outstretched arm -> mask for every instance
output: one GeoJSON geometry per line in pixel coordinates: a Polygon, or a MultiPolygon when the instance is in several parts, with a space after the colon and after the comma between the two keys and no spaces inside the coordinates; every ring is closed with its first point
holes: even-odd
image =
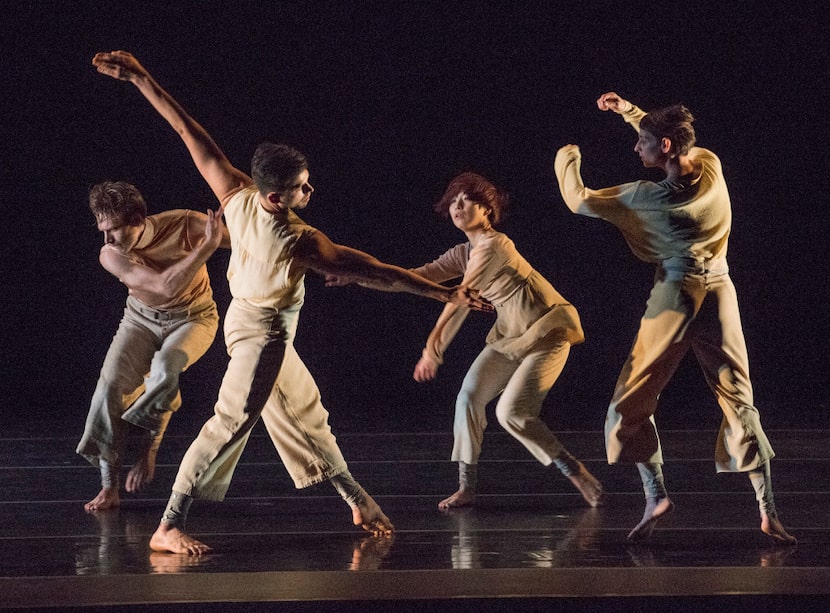
{"type": "Polygon", "coordinates": [[[221,207],[216,211],[208,210],[204,226],[204,235],[192,251],[180,260],[161,270],[156,270],[133,261],[117,249],[105,247],[101,249],[99,259],[102,266],[128,287],[133,295],[149,306],[167,303],[178,295],[192,280],[199,269],[225,240],[226,232],[221,218],[223,211],[221,207]]]}
{"type": "Polygon", "coordinates": [[[493,306],[478,297],[478,292],[462,286],[446,287],[428,280],[400,267],[384,263],[364,252],[334,243],[321,232],[315,231],[304,235],[299,241],[294,252],[295,264],[328,277],[343,277],[369,288],[383,291],[411,293],[444,302],[449,302],[476,310],[493,311],[493,306]]]}
{"type": "Polygon", "coordinates": [[[222,205],[238,190],[251,184],[252,180],[246,174],[232,166],[223,153],[202,126],[187,114],[184,110],[154,79],[135,57],[125,51],[100,52],[94,56],[92,63],[100,73],[122,80],[132,82],[159,113],[173,128],[183,140],[197,168],[222,205]]]}

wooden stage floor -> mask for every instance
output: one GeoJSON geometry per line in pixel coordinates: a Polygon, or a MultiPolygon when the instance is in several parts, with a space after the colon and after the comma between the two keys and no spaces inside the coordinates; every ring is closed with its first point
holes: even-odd
{"type": "Polygon", "coordinates": [[[8,435],[0,441],[0,608],[171,611],[339,611],[360,606],[366,610],[503,611],[531,610],[564,611],[716,611],[735,605],[761,611],[792,611],[814,605],[830,611],[830,430],[784,430],[768,432],[778,454],[773,463],[773,481],[782,521],[800,541],[796,547],[776,547],[759,531],[757,505],[745,475],[716,475],[711,458],[714,431],[679,430],[662,432],[667,459],[664,473],[677,511],[660,524],[648,544],[630,545],[624,537],[641,516],[643,500],[635,467],[606,465],[600,432],[560,432],[561,441],[602,480],[608,493],[604,507],[590,510],[565,478],[535,462],[513,439],[496,427],[488,430],[479,472],[480,499],[477,508],[448,514],[437,511],[436,502],[456,488],[456,467],[447,459],[451,446],[451,433],[337,434],[353,475],[372,493],[398,528],[393,539],[368,538],[350,523],[350,511],[328,484],[295,491],[260,424],[255,430],[225,503],[194,502],[188,530],[215,548],[214,554],[198,558],[149,552],[148,543],[166,501],[178,461],[193,436],[177,432],[175,421],[161,451],[157,479],[140,495],[125,495],[120,511],[90,515],[82,507],[98,490],[97,471],[73,453],[79,432],[57,431],[47,436],[8,435]]]}

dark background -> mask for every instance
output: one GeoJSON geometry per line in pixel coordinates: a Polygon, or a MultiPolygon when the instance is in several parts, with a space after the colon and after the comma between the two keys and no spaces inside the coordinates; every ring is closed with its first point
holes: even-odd
{"type": "MultiPolygon", "coordinates": [[[[464,237],[430,210],[449,179],[459,171],[475,169],[511,193],[512,210],[502,227],[522,252],[580,310],[588,341],[577,347],[546,403],[546,419],[556,429],[600,429],[615,378],[625,358],[651,285],[652,269],[634,258],[612,225],[570,214],[559,196],[551,165],[557,147],[573,141],[583,147],[585,183],[601,187],[650,176],[633,152],[636,135],[618,116],[596,110],[595,98],[612,89],[646,109],[682,101],[695,113],[699,143],[720,155],[732,196],[735,222],[728,257],[741,304],[758,406],[768,427],[827,426],[828,248],[827,146],[828,20],[819,2],[760,8],[756,2],[578,2],[466,2],[302,2],[19,2],[4,9],[2,51],[2,301],[0,422],[7,431],[80,434],[97,373],[123,309],[126,292],[96,261],[101,240],[85,200],[90,184],[117,178],[137,184],[153,212],[180,207],[204,209],[217,206],[181,142],[133,86],[97,74],[89,62],[96,51],[129,49],[212,135],[235,165],[247,171],[254,146],[262,140],[288,141],[309,154],[315,195],[302,217],[337,241],[363,249],[389,262],[411,267],[431,260],[464,237]]],[[[489,328],[489,316],[472,315],[452,347],[436,382],[419,386],[410,374],[441,305],[418,297],[352,288],[329,289],[311,274],[296,345],[320,386],[336,431],[449,430],[455,391],[489,328]]],[[[664,394],[658,420],[665,427],[717,427],[720,412],[690,357],[664,394]]],[[[185,406],[173,422],[198,424],[208,417],[226,362],[221,334],[206,357],[182,376],[185,406]]],[[[224,275],[226,252],[209,263],[221,313],[230,300],[224,275]]]]}

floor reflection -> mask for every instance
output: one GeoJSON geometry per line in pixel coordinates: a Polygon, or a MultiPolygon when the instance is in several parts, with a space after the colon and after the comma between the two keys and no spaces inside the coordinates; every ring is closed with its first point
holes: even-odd
{"type": "Polygon", "coordinates": [[[147,541],[139,526],[135,515],[116,509],[87,514],[95,519],[99,531],[98,540],[94,545],[83,545],[78,548],[75,559],[76,575],[109,575],[146,569],[147,541]]]}
{"type": "Polygon", "coordinates": [[[588,552],[597,552],[599,545],[599,533],[602,526],[601,510],[597,508],[585,508],[565,517],[570,527],[563,531],[557,527],[536,530],[522,535],[509,530],[498,543],[499,549],[492,547],[494,538],[487,538],[487,545],[483,544],[484,536],[488,531],[482,530],[475,509],[458,509],[447,511],[446,515],[451,518],[457,532],[453,537],[450,553],[452,569],[472,569],[487,568],[489,560],[496,557],[517,559],[522,567],[545,568],[564,567],[576,564],[588,552]]]}

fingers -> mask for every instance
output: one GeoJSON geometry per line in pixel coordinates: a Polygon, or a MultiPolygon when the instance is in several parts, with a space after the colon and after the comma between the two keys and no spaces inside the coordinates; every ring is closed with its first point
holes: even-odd
{"type": "Polygon", "coordinates": [[[220,206],[217,210],[207,209],[206,213],[210,224],[217,226],[221,223],[222,216],[224,212],[224,206],[220,206]]]}
{"type": "Polygon", "coordinates": [[[96,68],[98,72],[121,80],[131,80],[141,73],[143,69],[136,59],[129,52],[118,50],[117,51],[96,53],[91,62],[96,68]]]}
{"type": "Polygon", "coordinates": [[[611,110],[616,110],[620,103],[621,99],[615,92],[607,92],[599,97],[597,101],[597,105],[599,109],[604,111],[611,110]]]}

